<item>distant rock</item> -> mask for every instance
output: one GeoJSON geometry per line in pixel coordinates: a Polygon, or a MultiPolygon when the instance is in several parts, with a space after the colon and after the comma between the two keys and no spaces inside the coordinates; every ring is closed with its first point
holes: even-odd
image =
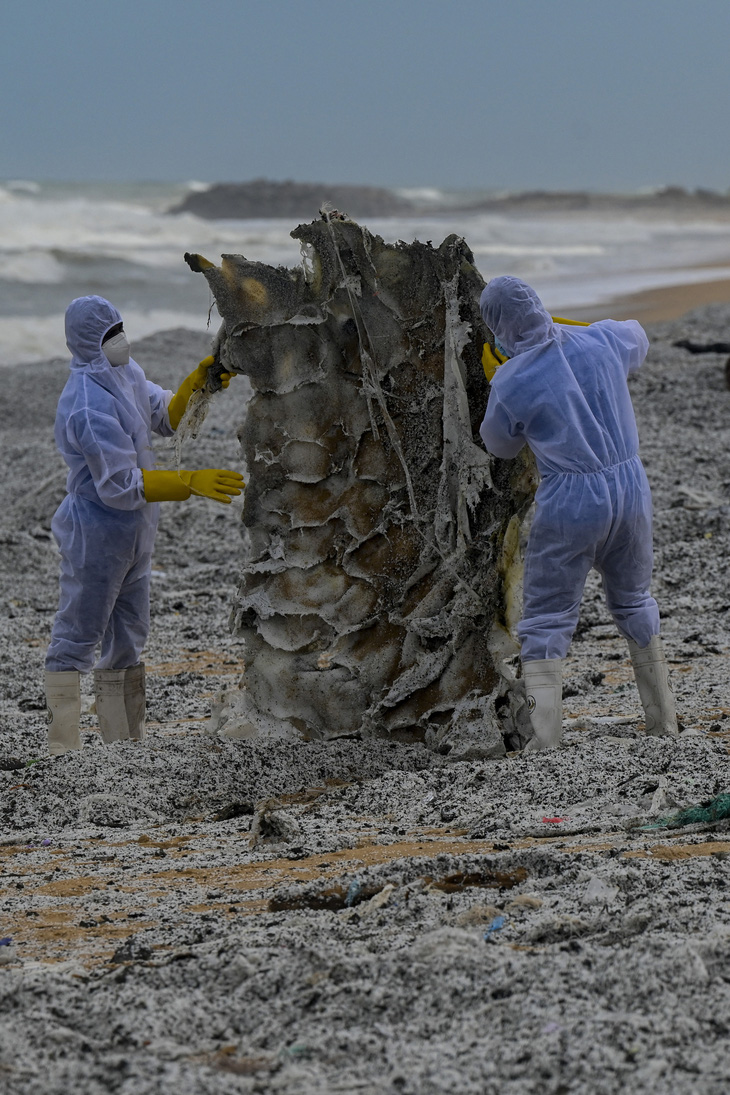
{"type": "Polygon", "coordinates": [[[286,218],[312,220],[325,202],[354,219],[407,215],[416,211],[416,206],[391,190],[374,187],[317,183],[279,182],[263,179],[242,183],[218,183],[203,191],[189,193],[182,202],[170,209],[170,213],[189,212],[207,219],[286,218]]]}
{"type": "Polygon", "coordinates": [[[477,201],[470,207],[474,210],[490,210],[542,212],[605,211],[630,212],[656,210],[663,213],[701,213],[709,209],[715,213],[722,210],[730,210],[730,194],[698,188],[692,191],[676,186],[669,186],[644,193],[601,193],[585,191],[525,191],[496,196],[477,201]]]}
{"type": "Polygon", "coordinates": [[[283,218],[292,221],[311,221],[325,202],[356,220],[364,221],[371,218],[430,214],[452,216],[456,213],[494,212],[503,213],[563,213],[584,212],[632,214],[654,210],[665,215],[694,215],[730,213],[730,194],[703,189],[689,190],[674,185],[644,193],[597,193],[585,191],[546,191],[540,190],[477,194],[467,191],[409,199],[387,188],[343,184],[307,183],[258,179],[249,182],[215,184],[205,191],[192,191],[168,213],[189,212],[207,219],[283,218]]]}

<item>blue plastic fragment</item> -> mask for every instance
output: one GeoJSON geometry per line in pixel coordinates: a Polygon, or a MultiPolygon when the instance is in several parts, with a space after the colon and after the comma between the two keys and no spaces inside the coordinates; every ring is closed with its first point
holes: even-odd
{"type": "Polygon", "coordinates": [[[8,946],[12,945],[12,937],[8,936],[0,939],[0,947],[4,946],[8,946]]]}
{"type": "Polygon", "coordinates": [[[489,939],[493,934],[501,930],[506,923],[506,917],[500,915],[500,916],[495,917],[485,930],[484,935],[485,941],[489,939]]]}
{"type": "Polygon", "coordinates": [[[358,880],[353,880],[348,889],[345,899],[345,907],[352,907],[357,899],[362,889],[362,885],[358,880]]]}
{"type": "Polygon", "coordinates": [[[288,1056],[304,1058],[306,1059],[314,1056],[315,1050],[311,1047],[303,1043],[297,1043],[284,1048],[281,1052],[288,1056]]]}

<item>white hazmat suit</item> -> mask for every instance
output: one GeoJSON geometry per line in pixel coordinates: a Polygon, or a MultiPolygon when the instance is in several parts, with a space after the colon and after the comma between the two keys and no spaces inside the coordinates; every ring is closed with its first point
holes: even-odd
{"type": "Polygon", "coordinates": [[[153,431],[167,437],[173,433],[167,409],[173,394],[148,381],[142,369],[131,358],[126,365],[112,366],[100,348],[106,332],[122,321],[119,312],[104,298],[93,296],[73,300],[66,313],[66,341],[71,354],[70,375],[59,402],[55,428],[56,443],[69,468],[66,497],[53,518],[52,529],[61,553],[61,591],[45,668],[54,672],[91,670],[99,642],[102,652],[96,669],[123,670],[138,664],[149,629],[149,591],[151,560],[160,504],[145,501],[141,468],[155,468],[150,439],[153,431]]]}
{"type": "MultiPolygon", "coordinates": [[[[638,434],[627,382],[628,374],[641,366],[649,347],[646,335],[638,322],[601,321],[588,326],[562,326],[552,320],[533,289],[516,277],[498,277],[485,286],[480,302],[482,317],[510,358],[495,373],[480,434],[487,449],[498,457],[513,458],[526,443],[535,455],[541,481],[536,494],[536,509],[525,558],[523,618],[518,628],[525,678],[539,670],[542,682],[558,676],[576,627],[585,580],[592,566],[601,574],[608,606],[617,626],[633,648],[646,649],[659,635],[659,609],[649,590],[653,562],[650,488],[638,454],[638,434]]],[[[559,701],[552,695],[552,728],[545,736],[559,739],[559,701]]]]}
{"type": "MultiPolygon", "coordinates": [[[[49,751],[53,756],[81,748],[79,674],[92,668],[99,643],[102,649],[94,671],[95,705],[104,742],[144,738],[145,674],[140,658],[150,625],[149,591],[152,552],[161,501],[183,501],[194,495],[229,504],[245,485],[240,473],[222,469],[164,471],[153,469],[152,432],[168,437],[177,428],[193,392],[205,387],[214,357],[205,358],[174,394],[148,381],[142,370],[131,358],[120,314],[109,302],[97,295],[75,299],[66,312],[66,339],[72,355],[70,376],[59,401],[55,427],[56,444],[68,466],[67,495],[51,522],[61,555],[60,599],[46,660],[45,684],[49,719],[49,751]]],[[[220,372],[221,387],[227,387],[233,374],[220,372]]]]}

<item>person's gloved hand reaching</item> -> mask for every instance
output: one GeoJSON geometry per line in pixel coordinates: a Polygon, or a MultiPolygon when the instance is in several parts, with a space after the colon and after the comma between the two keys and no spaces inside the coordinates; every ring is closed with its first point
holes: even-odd
{"type": "MultiPolygon", "coordinates": [[[[201,361],[194,371],[185,379],[178,390],[173,396],[168,407],[168,413],[171,427],[176,430],[183,416],[193,392],[202,389],[207,383],[209,368],[216,363],[214,356],[210,355],[201,361]]],[[[223,389],[228,388],[231,378],[237,374],[228,372],[222,372],[219,378],[223,389]]]]}
{"type": "Polygon", "coordinates": [[[242,474],[226,469],[176,470],[142,470],[146,502],[179,501],[186,500],[193,494],[229,505],[233,498],[240,495],[245,485],[242,474]]]}
{"type": "Polygon", "coordinates": [[[232,497],[239,496],[245,485],[243,478],[239,473],[224,469],[205,469],[196,471],[182,471],[178,474],[190,488],[191,493],[202,497],[206,497],[225,504],[230,504],[232,497]]]}
{"type": "Polygon", "coordinates": [[[484,343],[481,360],[486,378],[491,383],[496,371],[507,359],[496,347],[492,347],[489,343],[484,343]]]}

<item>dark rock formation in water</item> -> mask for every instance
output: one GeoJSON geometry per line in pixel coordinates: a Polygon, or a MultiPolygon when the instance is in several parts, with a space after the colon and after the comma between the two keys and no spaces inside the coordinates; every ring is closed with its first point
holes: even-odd
{"type": "Polygon", "coordinates": [[[207,190],[190,192],[170,213],[190,212],[206,219],[284,218],[292,220],[309,217],[313,209],[321,208],[325,202],[359,219],[394,216],[449,215],[478,212],[507,214],[576,213],[618,214],[653,213],[675,216],[715,216],[730,212],[730,195],[702,189],[688,191],[680,187],[668,187],[647,193],[612,194],[583,191],[519,191],[503,193],[468,191],[405,197],[385,188],[340,184],[286,182],[258,179],[249,182],[213,184],[207,190]]]}
{"type": "Polygon", "coordinates": [[[485,452],[477,434],[489,391],[479,360],[486,333],[477,306],[483,283],[465,241],[452,235],[437,248],[421,243],[388,245],[352,221],[327,217],[299,227],[291,234],[302,243],[304,265],[297,269],[275,268],[228,254],[217,267],[199,256],[185,256],[192,267],[205,273],[225,324],[220,367],[246,374],[255,390],[239,434],[249,475],[243,517],[247,533],[242,575],[233,615],[234,629],[245,638],[245,674],[239,691],[226,697],[223,717],[228,731],[245,737],[266,733],[321,738],[357,734],[417,739],[455,755],[497,755],[526,736],[524,707],[509,659],[514,652],[507,634],[519,587],[519,526],[534,491],[531,458],[497,462],[485,452]]]}
{"type": "Polygon", "coordinates": [[[416,211],[416,206],[389,189],[342,184],[304,183],[289,181],[280,182],[264,179],[259,179],[244,183],[218,183],[203,191],[190,192],[170,213],[190,212],[207,219],[287,218],[289,221],[309,217],[313,209],[321,208],[326,201],[337,208],[346,209],[353,217],[370,218],[407,215],[416,211]]]}

